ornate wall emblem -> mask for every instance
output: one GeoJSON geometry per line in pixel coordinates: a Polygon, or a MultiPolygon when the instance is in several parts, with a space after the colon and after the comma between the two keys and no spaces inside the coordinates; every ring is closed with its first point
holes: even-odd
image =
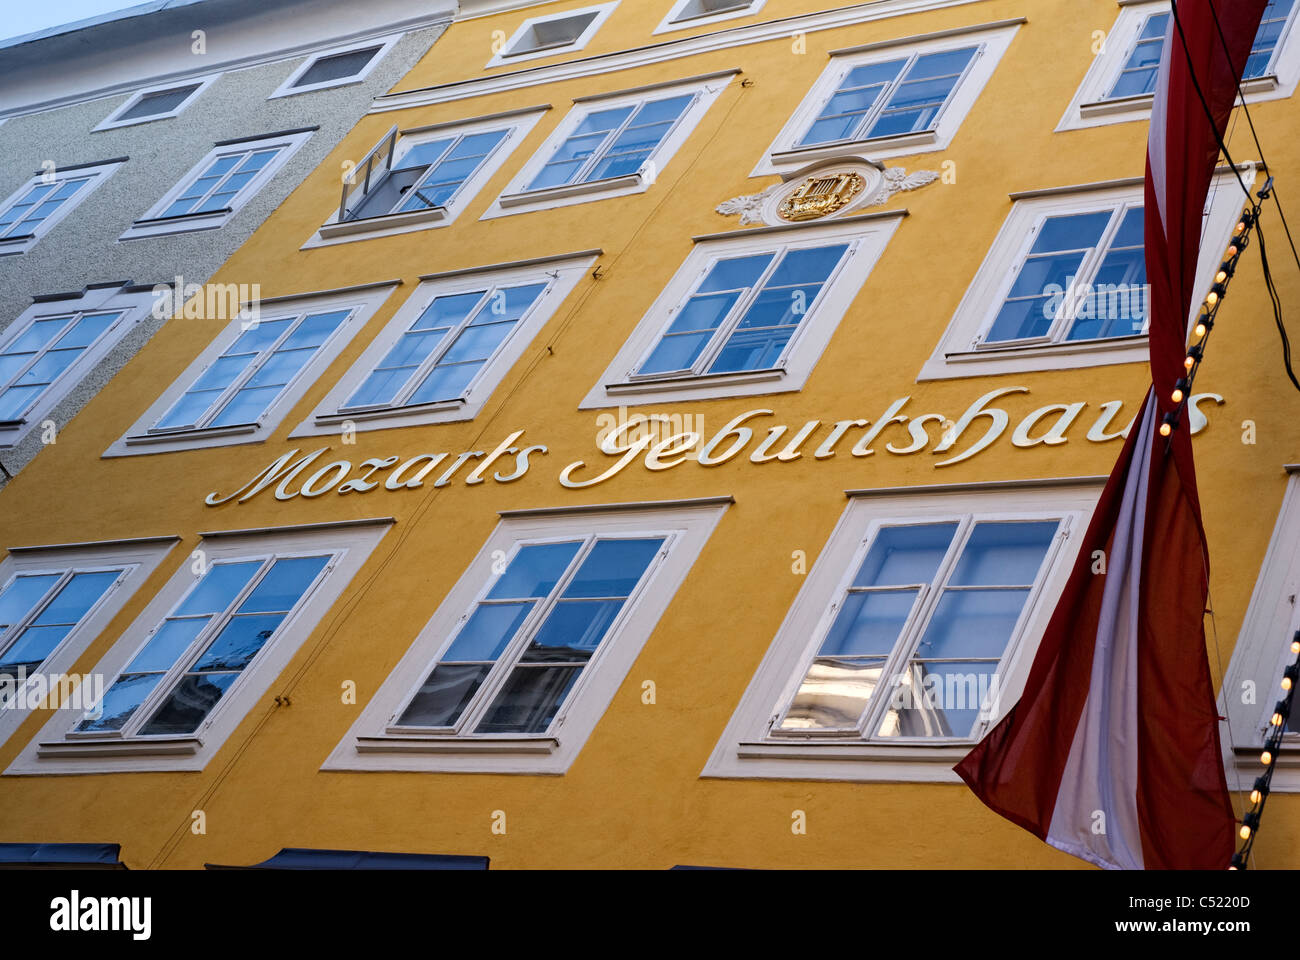
{"type": "Polygon", "coordinates": [[[824,176],[813,176],[805,180],[794,193],[785,198],[777,208],[777,214],[781,219],[792,222],[801,222],[831,215],[849,204],[866,186],[866,180],[859,174],[852,171],[824,176]]]}
{"type": "Polygon", "coordinates": [[[763,223],[770,225],[806,221],[842,215],[864,207],[882,205],[899,192],[914,190],[939,179],[936,171],[916,171],[911,173],[897,167],[880,170],[874,165],[849,161],[832,165],[820,164],[814,173],[809,167],[786,182],[774,185],[759,193],[734,198],[717,205],[716,212],[725,216],[740,215],[740,225],[763,223]]]}

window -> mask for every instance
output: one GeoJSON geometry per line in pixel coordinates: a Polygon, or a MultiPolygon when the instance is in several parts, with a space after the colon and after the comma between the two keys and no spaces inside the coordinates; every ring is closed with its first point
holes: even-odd
{"type": "Polygon", "coordinates": [[[1091,483],[1048,487],[1010,483],[979,488],[875,491],[855,495],[790,611],[705,771],[706,775],[852,779],[957,780],[949,768],[1011,707],[1026,677],[1037,641],[1047,623],[1101,485],[1091,483]]]}
{"type": "Polygon", "coordinates": [[[553,207],[647,190],[736,71],[727,73],[623,95],[603,96],[575,102],[575,108],[500,197],[486,217],[553,207]]]}
{"type": "Polygon", "coordinates": [[[354,169],[352,176],[344,183],[340,207],[308,246],[360,237],[376,237],[452,223],[542,115],[545,106],[470,121],[439,125],[401,132],[394,126],[354,169]]]}
{"type": "Polygon", "coordinates": [[[689,27],[700,26],[726,20],[755,15],[762,9],[767,0],[675,0],[671,9],[653,33],[657,34],[689,27]]]}
{"type": "Polygon", "coordinates": [[[935,34],[904,38],[831,52],[830,63],[750,176],[790,174],[815,161],[861,151],[876,161],[889,157],[947,148],[1024,20],[1020,18],[935,34]]]}
{"type": "Polygon", "coordinates": [[[851,216],[825,224],[760,228],[702,238],[607,369],[601,383],[586,396],[583,407],[780,392],[800,389],[906,210],[851,216]]]}
{"type": "Polygon", "coordinates": [[[55,698],[55,706],[86,709],[98,694],[93,678],[79,677],[75,688],[67,674],[79,657],[171,549],[177,538],[165,537],[134,541],[98,543],[59,547],[13,547],[0,566],[0,744],[14,731],[31,708],[44,699],[45,691],[55,698]],[[78,696],[73,696],[83,683],[87,685],[78,696]],[[29,685],[20,697],[25,677],[29,685]]]}
{"type": "Polygon", "coordinates": [[[212,76],[183,83],[149,87],[136,92],[94,129],[98,131],[169,118],[177,116],[192,104],[218,77],[212,76]]]}
{"type": "MultiPolygon", "coordinates": [[[[1148,288],[1145,271],[1143,181],[1137,179],[1016,194],[1011,212],[958,307],[944,336],[923,368],[919,380],[1147,361],[1148,288]]],[[[1202,257],[1197,282],[1207,291],[1241,207],[1241,190],[1232,173],[1225,168],[1216,175],[1205,210],[1202,257]]],[[[1252,183],[1254,168],[1242,168],[1243,179],[1252,183]]]]}
{"type": "Polygon", "coordinates": [[[371,73],[399,38],[395,36],[383,39],[366,41],[314,55],[302,62],[270,97],[275,98],[361,82],[371,73]]]}
{"type": "Polygon", "coordinates": [[[801,147],[828,143],[861,141],[933,130],[942,111],[978,52],[977,46],[954,49],[855,67],[848,70],[799,143],[801,147]]]}
{"type": "Polygon", "coordinates": [[[401,769],[563,773],[607,706],[724,510],[727,501],[711,500],[601,510],[523,511],[507,515],[329,760],[325,769],[401,769]]]}
{"type": "MultiPolygon", "coordinates": [[[[1176,29],[1166,3],[1141,3],[1125,5],[1057,130],[1148,118],[1166,40],[1176,29]]],[[[1243,72],[1243,90],[1249,102],[1292,95],[1300,77],[1300,64],[1286,52],[1291,42],[1291,23],[1295,15],[1296,0],[1270,0],[1243,72]]]]}
{"type": "Polygon", "coordinates": [[[265,533],[208,534],[200,544],[201,564],[187,554],[176,573],[98,663],[94,671],[105,678],[104,696],[92,711],[60,710],[10,768],[9,773],[70,773],[141,769],[200,770],[285,667],[392,524],[388,520],[346,524],[330,524],[265,533]]]}
{"type": "Polygon", "coordinates": [[[472,419],[526,347],[596,260],[593,251],[513,267],[508,265],[426,278],[353,368],[293,436],[337,434],[343,421],[358,429],[376,429],[404,425],[472,419]]]}
{"type": "Polygon", "coordinates": [[[16,445],[30,430],[40,424],[73,388],[145,314],[152,297],[147,290],[110,284],[86,289],[84,293],[39,299],[0,334],[0,449],[16,445]]]}
{"type": "Polygon", "coordinates": [[[124,158],[101,163],[56,168],[36,174],[31,180],[0,204],[0,256],[23,253],[32,248],[40,238],[67,216],[125,162],[124,158]]]}
{"type": "Polygon", "coordinates": [[[617,5],[616,2],[527,19],[500,48],[488,63],[487,68],[554,55],[562,51],[576,51],[584,48],[617,5]]]}
{"type": "MultiPolygon", "coordinates": [[[[1294,600],[1300,593],[1300,466],[1289,465],[1284,497],[1224,679],[1222,691],[1257,691],[1256,696],[1228,695],[1220,697],[1220,711],[1228,720],[1229,737],[1225,747],[1235,748],[1228,775],[1230,782],[1249,783],[1260,772],[1259,755],[1276,702],[1282,697],[1279,685],[1284,670],[1296,661],[1289,644],[1300,629],[1300,608],[1294,600]]],[[[1297,728],[1297,715],[1290,716],[1272,783],[1272,791],[1300,792],[1300,774],[1293,760],[1300,751],[1300,732],[1297,728]]],[[[1271,481],[1271,470],[1266,467],[1250,488],[1253,492],[1271,481]]],[[[1271,492],[1264,486],[1264,501],[1271,499],[1271,492]]]]}
{"type": "Polygon", "coordinates": [[[311,130],[300,130],[266,138],[252,138],[220,144],[198,164],[141,219],[137,221],[121,236],[121,240],[221,227],[269,181],[310,136],[311,130]]]}
{"type": "Polygon", "coordinates": [[[107,455],[253,442],[265,437],[351,337],[359,330],[393,290],[393,283],[306,297],[263,301],[256,313],[248,312],[233,320],[191,367],[161,397],[127,435],[112,446],[107,455]]]}

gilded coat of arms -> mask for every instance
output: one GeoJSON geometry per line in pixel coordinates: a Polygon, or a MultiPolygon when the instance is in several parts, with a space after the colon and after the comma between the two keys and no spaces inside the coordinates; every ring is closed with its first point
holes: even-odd
{"type": "Polygon", "coordinates": [[[785,199],[778,207],[777,214],[781,219],[791,222],[800,222],[824,217],[834,213],[849,204],[867,186],[864,178],[855,171],[825,176],[813,176],[804,181],[795,192],[785,199]]]}

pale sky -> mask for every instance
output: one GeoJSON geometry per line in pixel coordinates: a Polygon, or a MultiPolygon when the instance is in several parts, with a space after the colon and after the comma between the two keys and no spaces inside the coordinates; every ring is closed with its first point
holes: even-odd
{"type": "Polygon", "coordinates": [[[38,2],[31,0],[0,0],[3,10],[0,14],[0,40],[23,35],[58,25],[73,22],[112,11],[138,5],[144,0],[45,0],[38,2]]]}

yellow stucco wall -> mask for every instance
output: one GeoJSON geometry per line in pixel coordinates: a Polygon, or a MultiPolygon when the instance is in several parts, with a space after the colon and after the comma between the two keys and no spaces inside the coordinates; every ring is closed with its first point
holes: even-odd
{"type": "MultiPolygon", "coordinates": [[[[284,846],[488,854],[494,867],[843,866],[1081,867],[985,809],[964,786],[707,780],[698,775],[804,580],[790,571],[793,551],[806,550],[810,566],[846,506],[845,489],[1108,473],[1120,446],[1083,440],[1101,402],[1124,399],[1128,417],[1148,382],[1144,364],[915,383],[1010,208],[1010,192],[1142,175],[1146,123],[1052,132],[1093,59],[1092,31],[1109,29],[1118,10],[1113,0],[988,0],[809,34],[801,55],[788,37],[638,68],[367,117],[215,277],[213,283],[260,283],[265,298],[399,278],[405,281],[263,444],[102,460],[100,456],[224,326],[223,321],[172,320],[0,496],[0,544],[27,545],[175,534],[185,538],[72,668],[89,672],[206,532],[392,515],[399,522],[282,674],[202,773],[8,777],[0,781],[0,840],[118,841],[131,868],[258,862],[284,846]],[[768,406],[779,424],[879,417],[892,400],[910,394],[909,412],[957,416],[983,393],[1007,385],[1032,391],[1003,401],[1013,420],[1049,402],[1088,402],[1066,445],[1016,450],[1005,436],[972,460],[936,470],[932,451],[895,457],[882,444],[907,432],[891,427],[872,457],[755,464],[742,457],[710,470],[691,463],[657,474],[636,465],[592,490],[566,491],[556,478],[566,463],[596,459],[597,412],[576,407],[691,249],[691,236],[738,228],[713,207],[777,181],[748,178],[757,159],[824,69],[829,49],[1022,16],[1029,17],[947,151],[890,160],[911,170],[953,161],[956,180],[894,197],[887,206],[909,211],[801,393],[654,406],[656,411],[702,415],[707,436],[744,410],[768,406]],[[364,706],[508,509],[723,495],[736,498],[572,767],[564,777],[320,772],[361,707],[340,703],[340,684],[353,679],[364,706]],[[489,449],[516,428],[551,449],[520,482],[276,501],[267,492],[244,504],[204,507],[206,493],[234,491],[284,451],[329,443],[287,439],[428,273],[601,247],[601,278],[584,277],[472,422],[359,433],[355,447],[330,444],[345,459],[489,449]],[[479,222],[479,217],[563,118],[572,98],[739,67],[751,87],[733,80],[647,193],[479,222]],[[450,228],[299,251],[337,203],[339,175],[389,129],[464,119],[546,102],[554,105],[450,228]],[[808,835],[791,835],[791,810],[807,810],[808,835]],[[191,811],[206,811],[207,835],[190,833],[191,811]],[[508,834],[490,832],[492,811],[507,811],[508,834]],[[643,706],[639,688],[654,679],[659,702],[643,706]]],[[[1212,558],[1217,637],[1209,652],[1216,683],[1228,662],[1286,486],[1282,465],[1300,459],[1296,396],[1283,389],[1275,333],[1254,251],[1246,255],[1197,388],[1226,397],[1195,444],[1212,558]],[[1257,422],[1257,444],[1242,445],[1240,423],[1257,422]]],[[[399,90],[480,76],[496,29],[510,34],[527,15],[587,5],[575,0],[454,24],[399,90]]],[[[623,0],[580,58],[647,44],[669,1],[623,0]]],[[[1300,800],[1275,797],[1256,849],[1259,866],[1295,866],[1300,838],[1300,800]]],[[[1280,183],[1296,168],[1296,105],[1285,99],[1253,108],[1280,183]]],[[[812,0],[768,0],[760,21],[828,7],[812,0]]],[[[6,767],[47,719],[33,716],[0,749],[6,767]]],[[[1296,273],[1284,268],[1278,239],[1274,258],[1284,301],[1297,303],[1296,273]]],[[[1239,159],[1257,159],[1242,124],[1230,143],[1239,159]]]]}

